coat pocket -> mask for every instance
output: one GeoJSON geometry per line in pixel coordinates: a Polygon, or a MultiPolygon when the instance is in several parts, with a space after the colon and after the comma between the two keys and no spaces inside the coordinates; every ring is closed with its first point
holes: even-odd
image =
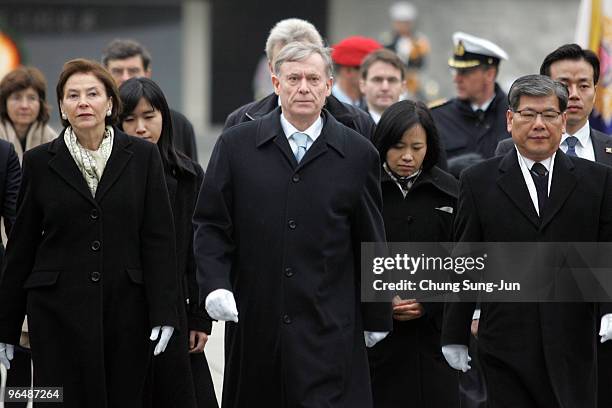
{"type": "Polygon", "coordinates": [[[55,284],[60,274],[60,270],[36,270],[31,272],[31,273],[26,280],[23,286],[24,289],[32,289],[42,287],[51,286],[55,284]]]}
{"type": "Polygon", "coordinates": [[[127,268],[126,271],[131,281],[136,284],[142,285],[144,282],[142,269],[127,268]]]}

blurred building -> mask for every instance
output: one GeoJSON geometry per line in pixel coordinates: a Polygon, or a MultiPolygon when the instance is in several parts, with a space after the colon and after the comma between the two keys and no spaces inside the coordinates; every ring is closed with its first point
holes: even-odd
{"type": "MultiPolygon", "coordinates": [[[[164,90],[172,106],[186,114],[196,127],[204,165],[220,126],[229,112],[253,98],[253,75],[263,52],[269,29],[279,20],[290,17],[304,18],[315,24],[330,45],[347,36],[357,34],[378,38],[390,28],[389,7],[395,0],[315,0],[307,1],[285,0],[269,0],[261,2],[242,0],[1,0],[0,5],[0,31],[9,33],[19,46],[22,62],[42,68],[49,82],[49,100],[54,107],[53,124],[59,124],[54,91],[55,82],[64,62],[70,58],[83,57],[99,60],[102,48],[115,37],[131,37],[145,44],[153,56],[153,77],[164,90]]],[[[519,75],[536,72],[543,57],[560,44],[572,41],[579,0],[487,0],[411,0],[419,10],[418,29],[430,39],[431,51],[425,72],[438,86],[427,91],[441,97],[450,97],[454,93],[446,62],[452,50],[451,36],[454,31],[463,31],[490,39],[509,52],[510,60],[501,65],[499,83],[506,85],[519,75]]]]}

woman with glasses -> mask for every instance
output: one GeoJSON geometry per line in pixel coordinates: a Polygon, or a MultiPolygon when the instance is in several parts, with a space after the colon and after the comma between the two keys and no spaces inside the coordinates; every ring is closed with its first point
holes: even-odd
{"type": "MultiPolygon", "coordinates": [[[[374,142],[379,152],[382,165],[381,176],[381,187],[383,198],[383,213],[387,242],[452,242],[452,226],[458,191],[458,183],[454,177],[435,166],[440,153],[439,136],[430,113],[424,103],[405,100],[392,105],[383,112],[375,133],[374,142]]],[[[369,356],[373,396],[375,408],[394,408],[401,407],[424,408],[451,408],[459,406],[459,392],[456,372],[447,365],[440,351],[440,337],[443,303],[422,303],[417,299],[406,299],[396,296],[393,300],[394,329],[392,333],[368,351],[369,356]]]]}

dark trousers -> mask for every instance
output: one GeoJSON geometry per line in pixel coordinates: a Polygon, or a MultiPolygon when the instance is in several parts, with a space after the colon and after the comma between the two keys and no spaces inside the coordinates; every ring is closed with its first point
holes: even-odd
{"type": "MultiPolygon", "coordinates": [[[[30,350],[19,346],[15,346],[15,351],[13,360],[11,362],[11,368],[7,372],[6,387],[31,387],[31,355],[30,350]]],[[[4,404],[6,408],[24,408],[27,406],[27,402],[13,402],[4,404]]]]}

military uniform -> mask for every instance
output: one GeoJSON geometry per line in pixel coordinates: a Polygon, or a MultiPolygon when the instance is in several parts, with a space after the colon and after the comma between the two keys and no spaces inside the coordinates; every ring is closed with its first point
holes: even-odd
{"type": "Polygon", "coordinates": [[[445,151],[448,159],[469,153],[478,153],[484,158],[492,158],[499,141],[511,137],[506,128],[506,112],[508,108],[507,95],[496,84],[494,99],[485,111],[476,112],[472,110],[470,102],[454,98],[436,106],[432,106],[431,112],[440,136],[442,147],[445,151]]]}
{"type": "MultiPolygon", "coordinates": [[[[487,70],[491,67],[497,68],[501,60],[507,60],[508,56],[505,51],[495,44],[485,39],[476,37],[462,32],[453,33],[454,52],[448,62],[449,67],[455,71],[458,97],[452,99],[437,106],[430,106],[434,120],[439,132],[442,146],[446,153],[449,160],[459,156],[476,153],[484,159],[493,157],[498,141],[511,137],[506,128],[506,112],[508,108],[507,96],[495,82],[493,95],[490,95],[487,101],[476,103],[474,99],[482,99],[482,95],[468,95],[461,84],[465,81],[471,82],[473,89],[475,79],[471,76],[473,71],[479,69],[487,70]]],[[[490,80],[483,77],[481,86],[489,88],[490,80]]]]}

